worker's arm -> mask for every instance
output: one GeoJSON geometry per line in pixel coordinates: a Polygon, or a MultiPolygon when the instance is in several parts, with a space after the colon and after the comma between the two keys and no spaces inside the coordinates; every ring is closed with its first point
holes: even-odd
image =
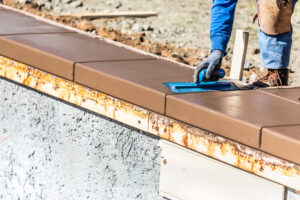
{"type": "Polygon", "coordinates": [[[226,55],[226,50],[231,34],[233,25],[235,9],[238,0],[213,0],[213,5],[211,11],[211,19],[210,36],[212,45],[211,47],[211,51],[216,50],[220,50],[224,52],[226,55]]]}
{"type": "Polygon", "coordinates": [[[212,45],[211,48],[211,52],[210,56],[201,62],[195,69],[193,79],[195,83],[198,83],[198,75],[202,69],[207,69],[206,74],[206,79],[211,79],[213,72],[221,67],[222,59],[226,54],[226,50],[231,34],[233,25],[235,9],[238,0],[213,0],[213,6],[211,10],[211,19],[210,36],[212,45]]]}

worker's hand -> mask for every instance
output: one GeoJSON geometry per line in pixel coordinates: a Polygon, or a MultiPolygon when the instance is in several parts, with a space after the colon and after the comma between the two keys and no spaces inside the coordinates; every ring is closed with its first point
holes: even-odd
{"type": "Polygon", "coordinates": [[[199,79],[199,74],[202,69],[207,69],[206,75],[206,79],[210,79],[214,71],[220,68],[222,63],[222,59],[224,56],[224,52],[223,52],[219,50],[213,50],[210,55],[197,66],[194,72],[193,80],[196,84],[197,83],[199,82],[198,77],[199,79]]]}

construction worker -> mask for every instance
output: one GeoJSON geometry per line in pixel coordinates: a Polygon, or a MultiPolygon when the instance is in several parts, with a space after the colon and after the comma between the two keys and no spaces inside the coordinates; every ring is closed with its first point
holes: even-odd
{"type": "MultiPolygon", "coordinates": [[[[288,85],[288,71],[287,67],[289,66],[292,41],[292,33],[291,18],[296,4],[298,0],[256,0],[258,13],[257,13],[260,30],[259,28],[258,35],[262,62],[262,66],[268,69],[268,72],[260,79],[253,84],[258,87],[279,86],[283,86],[288,85]]],[[[213,5],[211,11],[211,25],[210,29],[211,49],[211,54],[204,60],[203,60],[195,70],[194,75],[194,81],[197,82],[198,75],[200,70],[205,68],[207,69],[206,76],[207,80],[211,78],[214,71],[221,67],[222,58],[226,55],[226,49],[231,35],[233,24],[236,5],[239,0],[213,0],[213,5]]]]}

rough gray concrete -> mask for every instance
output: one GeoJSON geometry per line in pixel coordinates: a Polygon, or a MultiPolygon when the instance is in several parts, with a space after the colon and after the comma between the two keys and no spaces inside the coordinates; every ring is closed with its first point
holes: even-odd
{"type": "Polygon", "coordinates": [[[300,200],[300,195],[296,193],[295,192],[294,190],[290,189],[288,189],[287,196],[286,195],[286,200],[300,200]]]}
{"type": "MultiPolygon", "coordinates": [[[[0,79],[0,200],[49,200],[114,199],[123,200],[140,199],[159,200],[163,198],[158,195],[159,179],[159,163],[161,150],[158,144],[158,138],[94,114],[10,82],[0,79]]],[[[288,190],[286,200],[300,200],[300,196],[292,190],[288,190]]]]}
{"type": "Polygon", "coordinates": [[[80,199],[163,199],[158,195],[160,150],[157,138],[100,116],[80,109],[10,82],[0,79],[0,180],[0,199],[9,200],[27,200],[43,199],[56,200],[61,199],[65,200],[80,199]]]}

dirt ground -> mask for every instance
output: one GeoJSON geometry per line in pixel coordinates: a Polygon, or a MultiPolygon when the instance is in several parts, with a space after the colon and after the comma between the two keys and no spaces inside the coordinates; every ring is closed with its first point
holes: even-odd
{"type": "MultiPolygon", "coordinates": [[[[17,3],[12,0],[4,0],[4,3],[51,19],[57,21],[76,27],[82,30],[89,31],[104,37],[159,55],[181,62],[191,65],[196,65],[209,54],[210,43],[209,36],[210,12],[212,1],[204,0],[96,0],[14,0],[19,2],[17,3]],[[116,12],[119,11],[154,11],[159,13],[157,17],[139,18],[105,18],[93,20],[79,20],[71,18],[59,17],[60,14],[79,13],[116,12]]],[[[235,29],[242,29],[250,33],[250,38],[247,55],[244,76],[249,78],[252,73],[261,76],[263,70],[261,67],[257,35],[258,25],[252,23],[252,18],[256,11],[255,1],[243,0],[239,0],[236,11],[234,28],[232,36],[228,46],[228,55],[224,60],[223,64],[225,69],[229,72],[235,34],[235,29]]],[[[293,17],[294,35],[293,51],[291,58],[291,85],[300,85],[300,58],[296,55],[300,55],[300,3],[298,3],[293,17]]]]}

